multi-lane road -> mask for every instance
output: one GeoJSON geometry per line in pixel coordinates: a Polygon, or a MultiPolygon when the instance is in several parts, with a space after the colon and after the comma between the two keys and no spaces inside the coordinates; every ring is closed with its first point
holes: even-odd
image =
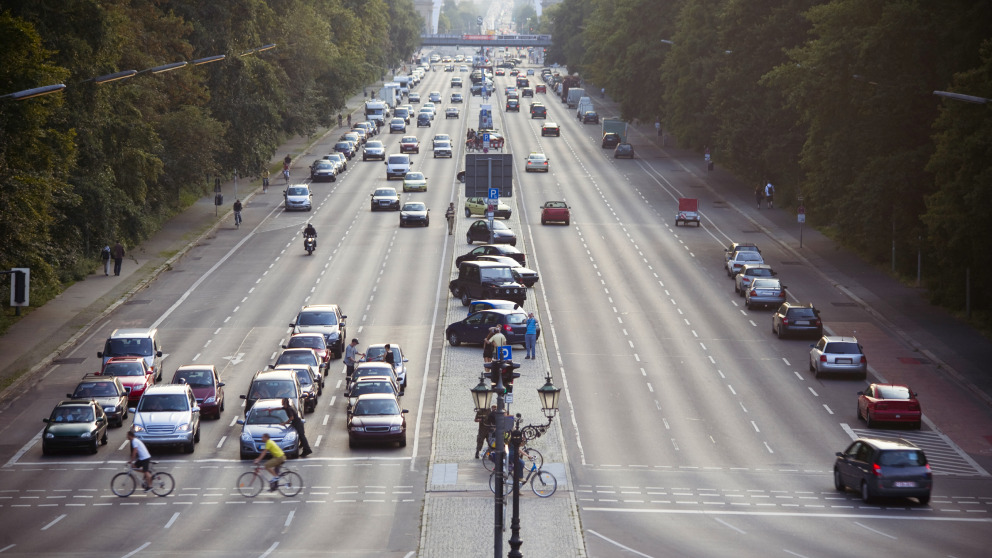
{"type": "MultiPolygon", "coordinates": [[[[414,166],[430,178],[428,192],[401,195],[426,202],[434,216],[431,227],[399,229],[397,213],[368,211],[371,190],[386,183],[383,163],[354,159],[338,182],[313,184],[315,208],[311,213],[285,213],[280,203],[281,180],[246,204],[241,230],[222,226],[171,269],[111,315],[1,412],[0,512],[5,520],[0,553],[19,556],[171,556],[194,550],[209,556],[405,556],[417,553],[425,520],[423,514],[448,305],[461,305],[446,292],[453,257],[467,251],[461,213],[456,236],[446,236],[443,212],[452,200],[460,210],[464,196],[457,181],[466,129],[477,125],[479,98],[466,96],[461,119],[444,119],[451,75],[437,66],[415,90],[442,92],[442,109],[431,128],[408,129],[422,141],[414,166]],[[314,456],[291,463],[306,478],[307,488],[298,498],[264,497],[248,502],[233,489],[236,477],[249,466],[238,459],[240,400],[254,372],[272,363],[301,305],[337,302],[348,316],[348,339],[400,343],[409,361],[407,448],[348,448],[342,395],[343,365],[336,360],[317,410],[305,418],[314,456]],[[84,373],[95,371],[104,338],[117,327],[159,327],[167,378],[179,364],[215,363],[226,384],[227,409],[220,421],[204,421],[201,441],[192,455],[167,452],[156,456],[178,481],[170,498],[112,496],[108,482],[124,460],[124,429],[115,429],[97,455],[41,456],[40,421],[84,373]],[[454,160],[431,158],[430,138],[440,132],[456,138],[454,160]],[[303,252],[301,230],[309,220],[319,231],[319,247],[312,257],[303,252]]],[[[541,119],[529,119],[527,98],[520,113],[502,112],[502,89],[512,78],[497,77],[496,118],[520,172],[527,152],[542,151],[549,156],[551,172],[516,174],[513,225],[531,266],[542,275],[527,302],[543,319],[542,354],[560,387],[566,387],[559,422],[567,456],[569,483],[589,556],[843,556],[856,554],[982,556],[992,541],[992,491],[988,458],[967,453],[930,420],[921,432],[898,432],[926,447],[933,463],[936,489],[929,507],[901,499],[864,504],[852,493],[836,493],[830,480],[833,455],[865,428],[855,417],[855,395],[864,382],[832,378],[816,380],[807,372],[808,340],[779,340],[769,333],[769,310],[746,310],[722,269],[723,248],[735,239],[757,242],[795,300],[816,302],[830,332],[860,336],[877,375],[901,374],[873,361],[879,353],[899,355],[903,344],[797,252],[711,190],[693,167],[633,138],[639,158],[615,161],[599,145],[600,127],[582,124],[552,95],[537,95],[562,129],[562,137],[540,137],[541,119]],[[673,217],[680,196],[700,198],[704,219],[700,228],[674,228],[673,217]],[[540,226],[539,204],[560,198],[572,207],[572,226],[540,226]]],[[[321,140],[293,172],[304,177],[304,165],[329,150],[336,133],[321,140]]],[[[400,134],[382,134],[388,153],[397,151],[400,134]]],[[[938,397],[966,397],[950,384],[938,397]]],[[[486,549],[487,525],[479,525],[479,549],[486,549]]]]}

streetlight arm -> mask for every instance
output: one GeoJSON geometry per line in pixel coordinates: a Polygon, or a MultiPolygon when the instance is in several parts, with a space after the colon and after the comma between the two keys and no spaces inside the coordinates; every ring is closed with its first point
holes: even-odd
{"type": "Polygon", "coordinates": [[[20,91],[0,96],[0,99],[8,98],[14,100],[23,100],[58,92],[64,90],[66,86],[63,84],[54,84],[20,91]]]}
{"type": "Polygon", "coordinates": [[[939,96],[950,98],[956,100],[978,104],[984,104],[992,101],[992,99],[976,96],[936,90],[932,94],[939,96]]]}

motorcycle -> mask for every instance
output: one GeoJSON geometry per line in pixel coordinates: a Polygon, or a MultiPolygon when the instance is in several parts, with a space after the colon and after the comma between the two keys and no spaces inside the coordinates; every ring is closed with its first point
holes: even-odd
{"type": "Polygon", "coordinates": [[[312,255],[316,245],[316,239],[313,237],[305,237],[304,242],[304,247],[308,254],[308,255],[312,255]]]}

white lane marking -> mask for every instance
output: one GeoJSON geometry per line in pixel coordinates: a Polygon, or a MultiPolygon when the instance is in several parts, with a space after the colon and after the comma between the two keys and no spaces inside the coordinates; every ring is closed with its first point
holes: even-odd
{"type": "Polygon", "coordinates": [[[4,467],[8,467],[16,463],[19,459],[22,456],[34,446],[41,438],[44,432],[44,428],[34,436],[19,450],[4,464],[4,467]]]}
{"type": "Polygon", "coordinates": [[[764,442],[764,444],[766,448],[769,453],[774,454],[774,452],[770,446],[767,442],[764,442]]]}
{"type": "Polygon", "coordinates": [[[799,554],[791,551],[787,549],[782,549],[785,553],[789,554],[798,558],[809,558],[805,555],[799,554]]]}
{"type": "Polygon", "coordinates": [[[831,415],[835,414],[834,413],[830,407],[828,405],[824,404],[823,406],[827,412],[831,415]]]}
{"type": "Polygon", "coordinates": [[[787,365],[785,366],[791,366],[790,362],[784,357],[782,357],[783,362],[787,365]]]}
{"type": "Polygon", "coordinates": [[[216,447],[218,449],[222,447],[227,438],[227,435],[224,435],[219,441],[216,447]]]}
{"type": "Polygon", "coordinates": [[[888,534],[878,530],[874,529],[863,524],[859,522],[855,521],[854,524],[865,529],[877,534],[887,537],[893,540],[897,540],[897,537],[888,534]]]}
{"type": "Polygon", "coordinates": [[[49,523],[45,525],[45,526],[40,529],[43,531],[48,530],[49,528],[53,526],[66,517],[67,514],[62,514],[57,517],[49,523]]]}
{"type": "Polygon", "coordinates": [[[760,430],[756,424],[756,422],[752,420],[751,423],[756,432],[760,432],[760,430]]]}
{"type": "Polygon", "coordinates": [[[179,512],[175,512],[170,519],[163,528],[168,529],[173,525],[180,515],[180,513],[179,512]]]}
{"type": "Polygon", "coordinates": [[[329,414],[325,414],[325,415],[322,422],[322,426],[326,426],[328,423],[330,415],[329,414]]]}
{"type": "Polygon", "coordinates": [[[809,391],[816,397],[819,397],[818,393],[811,387],[808,387],[809,391]]]}
{"type": "Polygon", "coordinates": [[[713,519],[718,522],[727,527],[741,534],[745,534],[747,533],[743,530],[738,528],[720,519],[721,518],[714,517],[713,519]]]}
{"type": "Polygon", "coordinates": [[[738,395],[732,386],[733,385],[728,384],[727,386],[730,391],[733,395],[738,395]]]}
{"type": "Polygon", "coordinates": [[[5,547],[1,548],[0,549],[0,553],[2,553],[16,546],[15,544],[10,544],[5,547]]]}
{"type": "Polygon", "coordinates": [[[135,555],[146,548],[152,543],[148,542],[147,542],[127,554],[123,555],[122,558],[130,558],[130,557],[135,555]]]}
{"type": "Polygon", "coordinates": [[[600,538],[626,551],[642,557],[648,558],[652,558],[651,556],[640,552],[622,544],[616,541],[604,536],[597,532],[592,530],[588,530],[587,532],[600,538]]]}
{"type": "Polygon", "coordinates": [[[279,543],[280,542],[274,542],[266,551],[259,556],[259,558],[266,558],[278,547],[279,543]]]}
{"type": "Polygon", "coordinates": [[[295,514],[295,510],[291,510],[288,515],[284,523],[284,527],[289,527],[293,519],[295,514]]]}
{"type": "Polygon", "coordinates": [[[323,437],[322,433],[320,436],[319,434],[314,444],[313,443],[314,447],[319,447],[323,437]]]}

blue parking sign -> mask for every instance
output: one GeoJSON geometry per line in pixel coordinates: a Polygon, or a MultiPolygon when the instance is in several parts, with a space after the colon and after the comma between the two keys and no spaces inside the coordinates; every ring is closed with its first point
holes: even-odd
{"type": "Polygon", "coordinates": [[[500,360],[512,360],[512,347],[509,345],[504,345],[497,348],[498,352],[498,356],[500,360]]]}
{"type": "Polygon", "coordinates": [[[499,196],[499,188],[489,188],[488,191],[488,198],[492,200],[498,200],[499,196]]]}

